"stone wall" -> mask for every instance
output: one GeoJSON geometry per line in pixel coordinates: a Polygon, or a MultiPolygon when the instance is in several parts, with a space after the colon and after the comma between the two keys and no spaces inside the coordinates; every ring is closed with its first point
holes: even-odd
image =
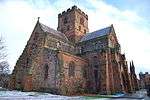
{"type": "Polygon", "coordinates": [[[30,75],[32,75],[32,84],[34,84],[32,88],[32,90],[38,91],[42,91],[53,92],[57,90],[57,84],[56,86],[57,79],[57,75],[58,71],[57,73],[58,64],[57,51],[53,50],[52,50],[48,48],[43,47],[40,54],[38,55],[40,56],[35,57],[34,61],[32,63],[32,68],[30,70],[30,75]]]}
{"type": "Polygon", "coordinates": [[[88,66],[88,65],[87,61],[82,58],[72,55],[68,53],[63,52],[59,52],[59,54],[58,54],[61,67],[61,81],[60,86],[62,95],[63,94],[68,94],[66,95],[70,94],[79,93],[83,93],[86,87],[86,78],[84,74],[86,72],[84,72],[88,66]],[[70,63],[74,63],[74,73],[71,77],[69,74],[70,73],[69,71],[70,63]]]}
{"type": "Polygon", "coordinates": [[[33,74],[31,72],[32,68],[34,68],[34,62],[36,62],[36,64],[41,64],[39,63],[40,61],[38,57],[40,56],[40,55],[42,51],[42,46],[43,48],[45,38],[45,34],[43,34],[43,32],[40,28],[39,24],[37,23],[33,32],[31,35],[30,39],[28,40],[27,45],[26,45],[24,50],[23,51],[23,52],[18,59],[15,66],[11,76],[11,79],[9,87],[12,89],[18,89],[23,90],[24,88],[24,84],[25,86],[26,79],[29,74],[33,74]],[[38,61],[38,62],[36,61],[37,59],[38,61]]]}
{"type": "Polygon", "coordinates": [[[72,53],[73,55],[74,51],[74,46],[70,43],[68,42],[70,41],[67,41],[61,40],[56,37],[52,36],[51,34],[47,34],[45,40],[45,42],[44,47],[49,48],[55,50],[60,50],[65,52],[72,53]]]}

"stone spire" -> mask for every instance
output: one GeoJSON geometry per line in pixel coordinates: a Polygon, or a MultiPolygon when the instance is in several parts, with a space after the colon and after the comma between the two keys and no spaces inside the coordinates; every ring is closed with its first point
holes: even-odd
{"type": "Polygon", "coordinates": [[[135,67],[132,59],[132,66],[134,75],[135,73],[135,67]]]}
{"type": "Polygon", "coordinates": [[[134,64],[132,59],[132,67],[134,67],[134,64]]]}
{"type": "Polygon", "coordinates": [[[133,61],[133,59],[130,63],[130,72],[131,74],[135,74],[135,67],[133,61]]]}
{"type": "Polygon", "coordinates": [[[130,61],[130,73],[132,73],[132,65],[130,61]]]}
{"type": "Polygon", "coordinates": [[[39,16],[37,22],[39,22],[40,18],[39,16]]]}

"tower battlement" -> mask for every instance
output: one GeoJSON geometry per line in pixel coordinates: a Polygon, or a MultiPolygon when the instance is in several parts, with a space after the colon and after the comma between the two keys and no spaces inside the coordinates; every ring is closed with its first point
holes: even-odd
{"type": "Polygon", "coordinates": [[[70,13],[72,11],[76,11],[82,15],[87,19],[88,19],[88,15],[84,13],[81,9],[74,5],[74,7],[73,5],[70,9],[69,7],[66,11],[62,11],[64,12],[58,14],[58,17],[62,17],[60,16],[70,13]]]}
{"type": "Polygon", "coordinates": [[[60,31],[65,34],[70,41],[74,43],[79,42],[82,37],[89,31],[88,26],[88,15],[86,14],[80,9],[76,6],[71,6],[73,7],[66,9],[68,10],[61,12],[63,13],[58,14],[58,26],[57,30],[60,31]]]}

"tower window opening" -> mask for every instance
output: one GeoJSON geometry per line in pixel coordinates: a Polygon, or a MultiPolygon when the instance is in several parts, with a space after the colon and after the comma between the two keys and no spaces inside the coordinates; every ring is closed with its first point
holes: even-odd
{"type": "Polygon", "coordinates": [[[79,26],[79,31],[81,31],[81,26],[79,26]]]}
{"type": "Polygon", "coordinates": [[[67,26],[67,31],[70,30],[70,26],[67,26]]]}
{"type": "Polygon", "coordinates": [[[85,35],[86,34],[86,30],[84,30],[85,35]]]}
{"type": "Polygon", "coordinates": [[[84,19],[82,18],[80,18],[80,24],[84,26],[84,19]]]}
{"type": "Polygon", "coordinates": [[[64,19],[64,24],[68,23],[68,18],[66,16],[64,19]]]}
{"type": "Polygon", "coordinates": [[[28,57],[26,63],[28,67],[29,64],[29,59],[28,57]]]}

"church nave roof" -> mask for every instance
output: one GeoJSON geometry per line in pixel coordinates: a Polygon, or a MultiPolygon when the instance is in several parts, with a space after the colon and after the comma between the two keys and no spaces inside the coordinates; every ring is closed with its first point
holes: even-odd
{"type": "Polygon", "coordinates": [[[83,37],[80,41],[81,42],[90,40],[96,38],[106,35],[110,33],[113,26],[112,25],[110,26],[99,30],[89,33],[88,33],[84,36],[83,37]]]}

